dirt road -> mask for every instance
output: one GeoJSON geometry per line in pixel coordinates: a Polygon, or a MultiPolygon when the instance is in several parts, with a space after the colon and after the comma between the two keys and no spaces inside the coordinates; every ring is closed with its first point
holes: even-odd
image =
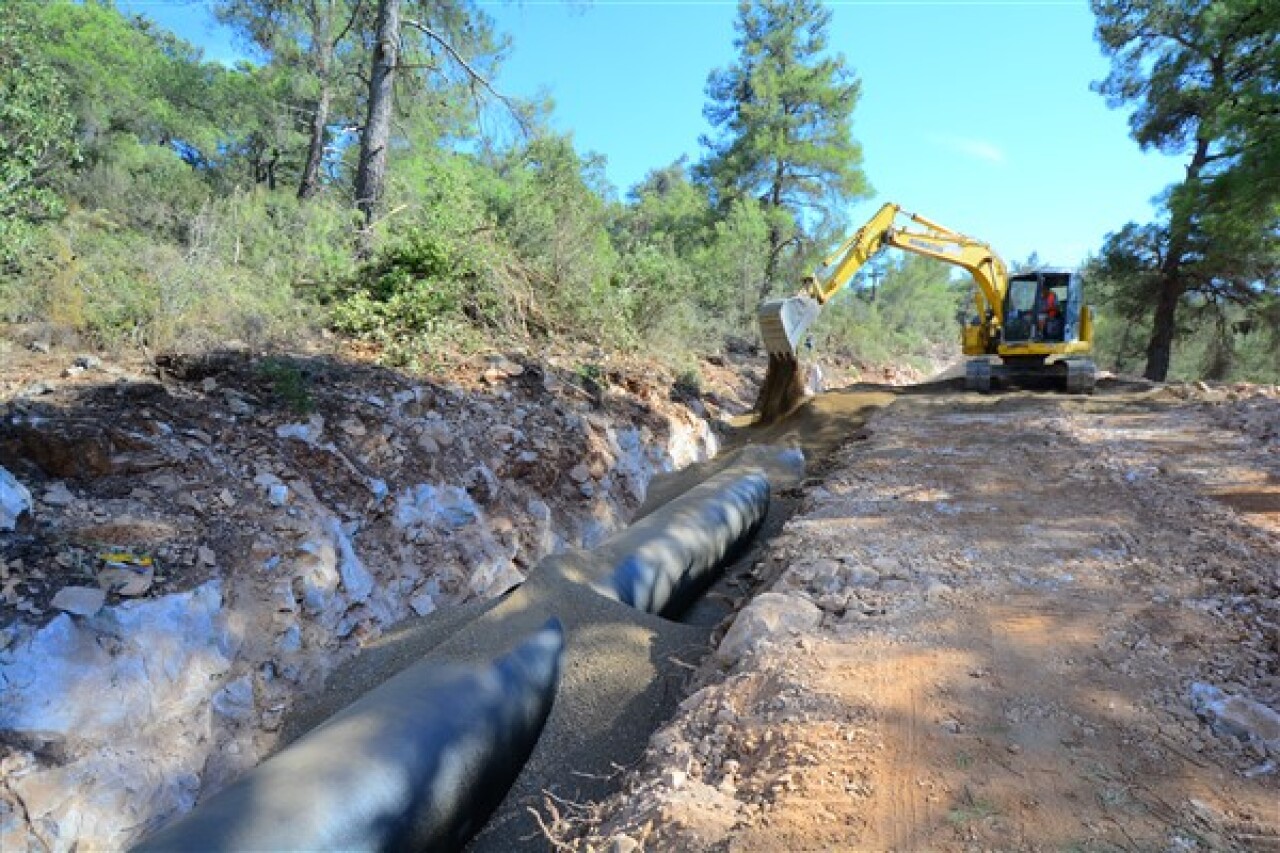
{"type": "MultiPolygon", "coordinates": [[[[558,804],[560,839],[586,849],[818,850],[1280,850],[1280,487],[1280,407],[1272,394],[1112,387],[1091,398],[1019,394],[906,393],[871,417],[808,485],[802,508],[773,542],[758,570],[768,590],[745,609],[674,722],[654,735],[644,762],[627,776],[623,793],[600,805],[558,804]]],[[[827,395],[797,424],[836,429],[842,410],[858,410],[857,393],[827,395]]]]}

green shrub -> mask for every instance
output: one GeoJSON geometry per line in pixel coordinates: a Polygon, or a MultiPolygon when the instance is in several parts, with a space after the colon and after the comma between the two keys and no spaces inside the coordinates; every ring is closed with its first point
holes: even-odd
{"type": "Polygon", "coordinates": [[[315,410],[315,402],[310,390],[308,376],[294,363],[285,358],[272,357],[263,360],[256,365],[256,373],[271,384],[273,393],[279,398],[297,415],[309,415],[315,410]]]}
{"type": "Polygon", "coordinates": [[[0,314],[50,322],[83,332],[94,341],[107,347],[140,346],[152,349],[200,349],[236,339],[255,344],[283,340],[307,324],[308,307],[294,296],[291,282],[225,259],[210,245],[183,246],[119,224],[100,214],[81,213],[39,230],[14,275],[0,284],[0,314]]]}

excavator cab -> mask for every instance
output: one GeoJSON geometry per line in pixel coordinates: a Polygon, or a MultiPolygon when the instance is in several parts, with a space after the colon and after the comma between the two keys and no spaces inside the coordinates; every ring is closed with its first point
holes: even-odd
{"type": "Polygon", "coordinates": [[[1078,340],[1081,310],[1083,303],[1081,277],[1068,270],[1047,269],[1016,274],[1010,277],[1005,299],[1002,333],[1003,342],[1013,344],[1042,343],[1064,343],[1078,340]]]}

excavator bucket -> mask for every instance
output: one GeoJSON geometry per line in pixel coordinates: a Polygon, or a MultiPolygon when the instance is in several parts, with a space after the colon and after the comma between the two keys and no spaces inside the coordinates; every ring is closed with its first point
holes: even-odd
{"type": "Polygon", "coordinates": [[[808,327],[817,319],[822,306],[814,299],[807,296],[798,296],[765,302],[758,308],[758,320],[764,346],[771,357],[788,357],[794,359],[808,327]]]}

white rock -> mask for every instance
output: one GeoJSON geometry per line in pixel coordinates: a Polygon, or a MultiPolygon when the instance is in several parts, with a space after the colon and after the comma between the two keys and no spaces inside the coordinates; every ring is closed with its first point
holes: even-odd
{"type": "Polygon", "coordinates": [[[224,396],[228,409],[235,415],[248,415],[253,413],[253,407],[243,398],[237,394],[228,390],[224,390],[224,396]]]}
{"type": "Polygon", "coordinates": [[[52,599],[53,607],[71,614],[81,616],[92,616],[100,610],[105,602],[105,592],[99,587],[67,586],[59,590],[52,599]]]}
{"type": "Polygon", "coordinates": [[[1230,695],[1215,686],[1197,682],[1191,685],[1191,704],[1194,711],[1208,721],[1218,735],[1234,737],[1244,743],[1254,743],[1264,746],[1270,755],[1280,755],[1280,713],[1258,702],[1242,696],[1230,695]]]}
{"type": "Polygon", "coordinates": [[[469,494],[462,488],[455,486],[438,486],[424,482],[407,490],[398,499],[394,522],[401,528],[424,526],[440,529],[456,529],[475,523],[481,516],[481,511],[469,494]]]}
{"type": "Polygon", "coordinates": [[[485,599],[493,598],[524,582],[524,577],[510,560],[497,559],[477,565],[468,581],[471,591],[480,598],[485,599]]]}
{"type": "Polygon", "coordinates": [[[642,848],[640,843],[629,836],[623,834],[619,834],[612,837],[610,840],[608,849],[609,853],[634,853],[642,848]]]}
{"type": "Polygon", "coordinates": [[[881,573],[891,573],[899,569],[899,562],[896,558],[881,556],[873,559],[872,565],[875,570],[881,573]]]}
{"type": "Polygon", "coordinates": [[[424,592],[415,596],[409,600],[409,607],[419,616],[425,616],[437,609],[434,597],[430,593],[424,592]]]}
{"type": "Polygon", "coordinates": [[[880,574],[875,570],[869,567],[860,565],[848,566],[845,575],[849,586],[854,587],[871,587],[876,585],[880,580],[880,574]]]}
{"type": "Polygon", "coordinates": [[[281,438],[290,438],[310,444],[316,444],[323,434],[324,426],[324,419],[318,415],[313,415],[307,423],[297,423],[278,426],[276,430],[276,435],[281,438]]]}
{"type": "Polygon", "coordinates": [[[69,505],[75,501],[75,496],[64,483],[59,481],[52,484],[45,492],[42,498],[43,502],[48,505],[61,507],[69,505]]]}
{"type": "Polygon", "coordinates": [[[68,760],[58,766],[32,766],[9,775],[5,781],[22,799],[40,846],[51,850],[127,848],[145,830],[194,804],[210,746],[210,699],[236,652],[236,638],[222,620],[220,584],[214,580],[188,592],[114,606],[81,623],[64,614],[27,635],[0,656],[0,727],[33,740],[60,743],[68,760]]]}
{"type": "Polygon", "coordinates": [[[554,529],[551,508],[543,501],[535,498],[530,500],[527,506],[527,510],[535,526],[534,549],[534,558],[540,558],[555,551],[559,543],[554,529]]]}
{"type": "Polygon", "coordinates": [[[19,516],[31,512],[33,504],[30,492],[5,468],[0,467],[0,531],[11,530],[15,528],[19,516]]]}
{"type": "Polygon", "coordinates": [[[374,579],[363,565],[356,552],[350,537],[337,518],[330,518],[328,525],[329,532],[333,537],[339,558],[337,567],[344,589],[352,601],[363,601],[369,597],[374,585],[374,579]]]}
{"type": "Polygon", "coordinates": [[[816,629],[821,622],[824,612],[807,599],[782,593],[767,592],[759,595],[739,614],[725,636],[717,652],[717,656],[727,662],[732,663],[753,652],[764,642],[788,639],[794,633],[801,633],[816,629]]]}
{"type": "Polygon", "coordinates": [[[273,506],[282,507],[288,502],[289,494],[289,489],[283,483],[271,485],[268,490],[268,500],[273,506]]]}
{"type": "Polygon", "coordinates": [[[213,580],[191,591],[111,607],[79,626],[68,616],[62,614],[0,656],[0,728],[33,735],[74,736],[101,743],[100,732],[117,729],[125,732],[172,709],[189,710],[211,694],[210,675],[221,675],[229,665],[228,653],[232,640],[218,620],[221,603],[220,583],[213,580]],[[113,654],[97,641],[100,634],[117,637],[124,648],[113,654]],[[94,701],[67,701],[69,697],[91,697],[94,701]]]}
{"type": "Polygon", "coordinates": [[[952,587],[935,578],[929,580],[926,584],[924,592],[925,596],[930,599],[936,599],[944,597],[952,592],[952,587]]]}
{"type": "Polygon", "coordinates": [[[299,547],[294,563],[293,572],[303,608],[309,613],[317,614],[327,609],[337,590],[341,579],[337,569],[337,553],[332,543],[327,539],[314,538],[303,542],[299,547]]]}
{"type": "Polygon", "coordinates": [[[280,478],[274,474],[267,472],[257,474],[253,479],[253,483],[265,489],[269,489],[273,486],[282,484],[280,478]]]}
{"type": "Polygon", "coordinates": [[[339,423],[339,427],[348,435],[354,437],[361,437],[366,435],[368,431],[364,424],[353,417],[344,420],[339,423]]]}
{"type": "Polygon", "coordinates": [[[246,674],[229,682],[213,696],[212,705],[215,712],[229,719],[236,721],[245,721],[252,716],[254,709],[254,690],[252,677],[246,674]]]}
{"type": "Polygon", "coordinates": [[[287,654],[299,651],[302,646],[302,636],[300,627],[295,624],[287,627],[277,639],[276,647],[282,653],[287,654]]]}

